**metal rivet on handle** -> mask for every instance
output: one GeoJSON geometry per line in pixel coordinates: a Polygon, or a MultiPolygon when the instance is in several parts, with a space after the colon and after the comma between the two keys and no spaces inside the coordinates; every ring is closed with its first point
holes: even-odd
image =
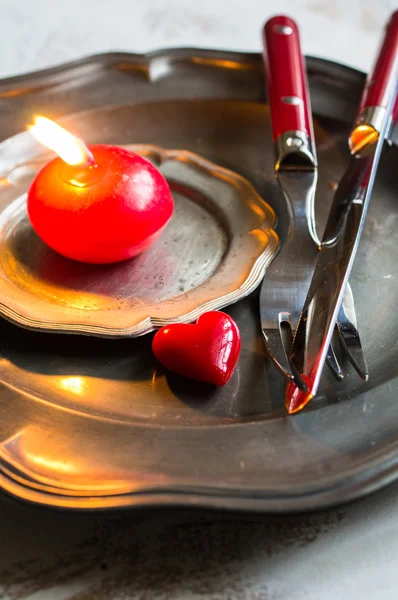
{"type": "Polygon", "coordinates": [[[297,149],[301,147],[304,143],[304,142],[301,138],[295,137],[290,137],[286,140],[286,144],[288,147],[297,148],[297,149]]]}
{"type": "Polygon", "coordinates": [[[286,104],[294,105],[298,105],[302,103],[302,101],[299,97],[295,96],[286,96],[282,97],[282,102],[286,104]]]}
{"type": "Polygon", "coordinates": [[[273,30],[278,33],[280,33],[285,35],[289,35],[293,33],[293,29],[289,26],[285,25],[274,25],[273,30]]]}

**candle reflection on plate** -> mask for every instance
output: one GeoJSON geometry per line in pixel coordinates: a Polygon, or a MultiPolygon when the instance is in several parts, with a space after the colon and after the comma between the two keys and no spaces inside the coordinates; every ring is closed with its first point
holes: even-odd
{"type": "Polygon", "coordinates": [[[85,378],[78,376],[71,376],[69,377],[65,377],[61,378],[59,383],[60,387],[67,391],[68,391],[80,396],[83,395],[86,386],[86,382],[85,378]]]}

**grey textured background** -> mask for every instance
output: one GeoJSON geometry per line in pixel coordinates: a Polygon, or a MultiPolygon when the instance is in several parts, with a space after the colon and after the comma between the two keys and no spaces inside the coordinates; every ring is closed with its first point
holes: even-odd
{"type": "Polygon", "coordinates": [[[58,513],[13,504],[7,499],[0,502],[0,598],[8,600],[105,600],[109,599],[174,600],[396,600],[398,587],[397,558],[398,539],[397,490],[396,485],[376,495],[342,508],[312,515],[281,517],[263,517],[250,515],[175,511],[126,512],[115,516],[77,515],[58,513]]]}
{"type": "MultiPolygon", "coordinates": [[[[40,510],[0,497],[0,599],[5,600],[100,600],[104,599],[221,600],[331,600],[337,598],[353,600],[396,600],[398,596],[398,510],[396,501],[398,486],[394,486],[350,506],[318,514],[277,518],[170,510],[122,513],[118,515],[77,515],[40,510]]],[[[382,0],[304,0],[272,2],[268,0],[202,0],[196,3],[185,0],[113,0],[109,3],[102,0],[0,0],[1,31],[0,44],[0,78],[41,68],[93,53],[111,50],[145,51],[167,46],[199,46],[249,50],[260,50],[260,28],[265,19],[278,12],[285,12],[299,21],[305,53],[333,59],[367,70],[375,53],[381,29],[391,11],[398,7],[398,2],[382,0]]]]}

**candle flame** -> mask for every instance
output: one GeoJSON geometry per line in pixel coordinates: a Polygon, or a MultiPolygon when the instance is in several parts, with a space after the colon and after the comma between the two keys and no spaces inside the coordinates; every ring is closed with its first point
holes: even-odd
{"type": "Polygon", "coordinates": [[[54,151],[61,159],[70,165],[91,165],[95,163],[91,153],[82,141],[48,118],[40,116],[34,116],[34,125],[29,125],[28,128],[31,133],[40,143],[54,151]]]}

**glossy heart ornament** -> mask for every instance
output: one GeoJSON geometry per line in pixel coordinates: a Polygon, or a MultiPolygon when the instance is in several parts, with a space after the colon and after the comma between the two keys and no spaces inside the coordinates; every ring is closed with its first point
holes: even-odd
{"type": "Polygon", "coordinates": [[[237,325],[231,317],[224,313],[216,311],[211,311],[200,316],[196,324],[174,324],[161,328],[153,338],[152,349],[159,362],[168,369],[185,377],[221,386],[225,385],[232,376],[239,357],[241,344],[240,333],[237,325]]]}

